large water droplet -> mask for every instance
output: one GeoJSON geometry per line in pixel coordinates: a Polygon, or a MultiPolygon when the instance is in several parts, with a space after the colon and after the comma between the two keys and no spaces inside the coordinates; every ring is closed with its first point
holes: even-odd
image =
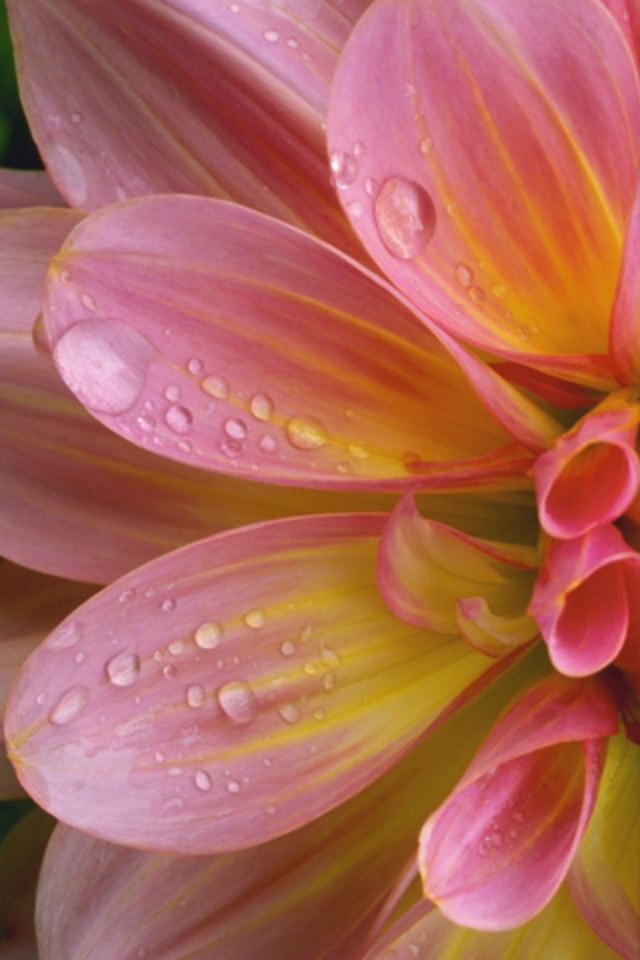
{"type": "Polygon", "coordinates": [[[80,322],[69,328],[54,347],[54,357],[62,377],[67,385],[84,405],[94,412],[120,415],[130,409],[138,398],[144,386],[148,369],[154,358],[154,350],[146,338],[131,326],[119,320],[92,319],[80,322]]]}
{"type": "Polygon", "coordinates": [[[125,653],[118,654],[108,662],[106,668],[109,679],[114,685],[122,687],[128,686],[134,683],[138,678],[140,671],[140,664],[138,656],[134,653],[125,653]]]}
{"type": "Polygon", "coordinates": [[[243,420],[236,418],[231,418],[225,422],[223,428],[226,435],[232,439],[237,440],[243,440],[247,437],[248,431],[247,425],[243,420]]]}
{"type": "Polygon", "coordinates": [[[222,711],[234,722],[240,724],[248,723],[256,718],[258,711],[258,703],[254,692],[248,683],[244,681],[231,681],[220,688],[217,693],[217,698],[222,711]]]}
{"type": "Polygon", "coordinates": [[[197,646],[203,649],[212,649],[218,646],[221,641],[223,634],[223,629],[222,625],[213,621],[202,623],[196,630],[194,636],[197,646]]]}
{"type": "Polygon", "coordinates": [[[201,707],[204,703],[207,696],[204,689],[200,684],[195,684],[188,687],[187,692],[187,702],[190,707],[197,708],[201,707]]]}
{"type": "Polygon", "coordinates": [[[82,638],[83,634],[81,626],[77,621],[71,621],[60,626],[52,633],[46,642],[46,646],[52,649],[66,649],[75,646],[82,638]]]}
{"type": "Polygon", "coordinates": [[[178,434],[186,434],[191,430],[193,419],[191,412],[185,407],[174,403],[167,411],[164,418],[167,425],[172,431],[178,434]]]}
{"type": "Polygon", "coordinates": [[[314,450],[324,446],[327,442],[327,435],[324,426],[317,420],[311,417],[300,416],[296,416],[289,421],[286,427],[286,434],[291,444],[298,449],[305,450],[314,450]]]}
{"type": "Polygon", "coordinates": [[[433,237],[436,227],[436,210],[431,198],[425,189],[415,182],[402,178],[390,178],[383,183],[374,203],[374,217],[381,240],[390,254],[399,259],[408,260],[419,256],[425,249],[433,237]]]}
{"type": "Polygon", "coordinates": [[[255,418],[261,421],[266,421],[270,420],[274,413],[275,407],[271,398],[267,395],[263,393],[257,393],[251,398],[250,405],[250,412],[255,418]]]}
{"type": "Polygon", "coordinates": [[[203,770],[198,770],[195,775],[194,780],[195,786],[201,791],[205,792],[210,791],[212,784],[211,778],[207,772],[203,770]]]}
{"type": "Polygon", "coordinates": [[[85,687],[79,686],[75,686],[69,690],[63,695],[49,714],[49,718],[52,723],[59,726],[66,725],[75,719],[81,712],[87,704],[89,697],[89,692],[85,687]]]}

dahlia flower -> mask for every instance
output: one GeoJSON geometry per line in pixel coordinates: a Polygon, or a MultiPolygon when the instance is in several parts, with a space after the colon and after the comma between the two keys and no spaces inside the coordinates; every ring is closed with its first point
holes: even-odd
{"type": "Polygon", "coordinates": [[[33,285],[50,257],[34,353],[20,343],[33,386],[8,369],[11,523],[2,549],[8,558],[51,575],[108,585],[61,621],[27,658],[10,691],[4,734],[21,784],[58,820],[41,871],[36,911],[40,959],[179,957],[398,960],[417,958],[536,957],[551,948],[568,957],[638,957],[637,812],[640,672],[638,578],[639,274],[637,5],[596,0],[378,0],[370,7],[310,2],[277,5],[128,1],[114,10],[78,0],[10,3],[23,99],[51,178],[72,209],[20,209],[7,219],[27,281],[9,299],[23,332],[38,311],[33,285]],[[37,530],[29,516],[34,488],[39,492],[37,530]],[[77,401],[60,391],[49,360],[77,401]]]}

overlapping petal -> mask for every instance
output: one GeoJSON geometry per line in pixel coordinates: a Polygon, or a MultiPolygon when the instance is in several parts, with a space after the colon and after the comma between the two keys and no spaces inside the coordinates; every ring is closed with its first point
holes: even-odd
{"type": "Polygon", "coordinates": [[[323,0],[278,0],[273,5],[179,0],[159,4],[144,0],[122,0],[116,5],[87,4],[76,0],[20,0],[8,3],[22,98],[34,136],[53,179],[71,205],[92,210],[127,197],[158,193],[195,193],[233,200],[305,227],[344,248],[359,249],[334,199],[326,165],[323,128],[329,86],[340,49],[368,0],[349,0],[345,4],[323,0]]]}
{"type": "Polygon", "coordinates": [[[640,555],[629,546],[617,528],[609,524],[596,527],[587,534],[572,540],[551,542],[534,590],[529,612],[537,621],[548,646],[550,658],[558,670],[569,676],[585,676],[603,669],[615,660],[623,657],[625,668],[637,670],[640,666],[638,593],[637,589],[640,566],[640,555]]]}
{"type": "Polygon", "coordinates": [[[489,662],[460,639],[420,631],[397,620],[380,600],[375,583],[375,554],[385,518],[382,514],[290,519],[221,535],[162,557],[106,589],[62,624],[32,656],[17,678],[7,712],[6,739],[22,783],[44,808],[75,826],[115,842],[184,853],[228,850],[260,843],[298,827],[350,797],[396,762],[465,688],[487,671],[489,662]]]}
{"type": "Polygon", "coordinates": [[[529,459],[479,402],[454,360],[382,281],[318,241],[260,214],[215,200],[186,197],[142,198],[95,214],[66,243],[49,274],[45,307],[47,328],[59,370],[69,386],[96,417],[128,439],[186,463],[264,481],[327,487],[397,489],[415,485],[416,477],[425,477],[422,486],[476,484],[523,476],[529,459]]]}
{"type": "Polygon", "coordinates": [[[43,171],[32,171],[5,169],[0,169],[0,210],[38,206],[65,206],[64,201],[53,185],[47,173],[43,171]]]}
{"type": "Polygon", "coordinates": [[[550,535],[564,539],[581,536],[598,525],[614,521],[632,504],[637,495],[640,482],[640,464],[636,450],[640,405],[631,390],[611,395],[558,440],[554,447],[538,458],[533,469],[537,492],[541,525],[550,535]]]}
{"type": "Polygon", "coordinates": [[[364,16],[350,38],[336,74],[329,116],[329,143],[335,165],[349,171],[338,182],[344,207],[372,256],[414,302],[453,333],[496,352],[594,386],[606,387],[615,382],[607,371],[608,330],[628,216],[636,190],[638,166],[638,74],[628,46],[605,6],[593,0],[503,2],[419,0],[404,5],[382,0],[364,16]],[[379,70],[381,56],[388,68],[379,70]]]}
{"type": "Polygon", "coordinates": [[[429,818],[421,834],[419,859],[425,892],[452,921],[481,930],[511,929],[531,919],[548,903],[564,879],[594,805],[606,749],[606,737],[618,731],[616,705],[610,690],[600,680],[573,681],[554,675],[535,685],[503,714],[448,800],[429,818]]]}
{"type": "Polygon", "coordinates": [[[640,894],[637,858],[639,834],[638,811],[640,804],[640,772],[637,761],[637,747],[622,733],[610,740],[607,759],[594,811],[571,868],[568,879],[573,898],[582,916],[600,937],[625,960],[633,960],[637,957],[640,932],[640,894]]]}
{"type": "Polygon", "coordinates": [[[626,386],[637,386],[640,382],[640,271],[637,266],[640,261],[640,188],[631,213],[626,239],[620,275],[611,317],[610,334],[610,349],[614,370],[620,383],[626,386]]]}

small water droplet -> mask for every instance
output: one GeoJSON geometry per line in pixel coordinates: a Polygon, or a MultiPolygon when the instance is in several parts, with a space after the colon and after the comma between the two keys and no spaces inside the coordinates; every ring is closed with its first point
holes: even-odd
{"type": "Polygon", "coordinates": [[[335,650],[323,644],[322,643],[320,652],[322,660],[325,664],[332,666],[338,666],[341,662],[341,657],[335,650]]]}
{"type": "Polygon", "coordinates": [[[367,459],[370,455],[368,450],[359,444],[352,443],[347,446],[347,452],[352,456],[357,459],[367,459]]]}
{"type": "Polygon", "coordinates": [[[226,421],[223,428],[226,435],[235,440],[244,440],[247,436],[248,431],[246,423],[240,419],[233,418],[226,421]]]}
{"type": "Polygon", "coordinates": [[[347,209],[349,213],[353,218],[357,218],[361,217],[364,211],[362,205],[359,201],[355,200],[347,204],[347,209]]]}
{"type": "Polygon", "coordinates": [[[259,449],[263,452],[270,454],[274,453],[277,449],[277,441],[272,435],[266,434],[260,440],[258,444],[259,449]]]}
{"type": "Polygon", "coordinates": [[[86,658],[86,654],[82,651],[78,651],[80,652],[76,653],[74,659],[76,664],[80,664],[83,663],[86,658]]]}
{"type": "Polygon", "coordinates": [[[369,177],[364,180],[364,188],[367,195],[371,197],[375,195],[378,189],[378,182],[373,178],[369,177]]]}
{"type": "Polygon", "coordinates": [[[220,444],[220,449],[222,453],[230,459],[235,459],[242,454],[243,450],[242,442],[238,440],[229,438],[224,438],[220,444]]]}
{"type": "Polygon", "coordinates": [[[161,751],[156,751],[154,755],[155,760],[159,763],[163,763],[164,762],[166,758],[165,754],[161,751]]]}
{"type": "Polygon", "coordinates": [[[72,621],[58,627],[50,636],[46,643],[47,647],[54,649],[66,649],[75,646],[82,639],[83,633],[81,625],[76,621],[72,621]]]}
{"type": "Polygon", "coordinates": [[[327,435],[324,426],[317,420],[310,417],[300,416],[296,416],[289,421],[286,427],[286,432],[288,439],[293,446],[301,450],[312,450],[319,449],[327,443],[327,435]]]}
{"type": "Polygon", "coordinates": [[[281,643],[280,650],[283,655],[289,657],[294,656],[296,652],[296,644],[292,641],[288,640],[281,643]]]}
{"type": "Polygon", "coordinates": [[[287,39],[286,44],[289,48],[293,49],[297,49],[299,46],[299,41],[294,38],[291,38],[287,39]]]}
{"type": "Polygon", "coordinates": [[[485,836],[481,841],[478,846],[478,851],[481,856],[486,856],[491,850],[492,846],[492,842],[490,836],[485,836]]]}
{"type": "Polygon", "coordinates": [[[163,612],[168,613],[174,610],[176,606],[176,601],[172,598],[168,598],[161,602],[161,608],[163,612]]]}
{"type": "Polygon", "coordinates": [[[496,299],[501,299],[505,297],[509,292],[509,286],[505,283],[498,283],[491,288],[491,292],[496,299]]]}
{"type": "Polygon", "coordinates": [[[156,421],[149,413],[142,413],[137,419],[137,424],[141,431],[145,433],[152,433],[156,426],[156,421]]]}
{"type": "Polygon", "coordinates": [[[300,642],[305,643],[311,638],[313,631],[313,624],[310,620],[304,627],[301,632],[299,638],[300,642]]]}
{"type": "Polygon", "coordinates": [[[264,611],[260,609],[255,609],[248,612],[244,617],[244,623],[249,627],[253,629],[261,629],[266,623],[266,615],[264,611]]]}
{"type": "Polygon", "coordinates": [[[213,621],[202,623],[196,630],[194,636],[196,645],[202,649],[212,649],[218,646],[223,636],[223,628],[220,623],[213,621]]]}
{"type": "Polygon", "coordinates": [[[106,666],[107,673],[110,680],[115,686],[124,687],[133,684],[138,678],[140,671],[140,662],[138,656],[134,653],[123,652],[118,654],[109,661],[106,666]]]}
{"type": "Polygon", "coordinates": [[[171,655],[178,656],[184,653],[186,648],[186,643],[182,640],[178,639],[170,642],[167,648],[171,655]]]}
{"type": "Polygon", "coordinates": [[[423,155],[427,155],[431,153],[433,149],[433,140],[428,137],[423,137],[419,143],[419,147],[420,151],[423,155]]]}
{"type": "Polygon", "coordinates": [[[455,273],[456,279],[461,286],[466,289],[471,288],[474,278],[474,272],[467,264],[459,263],[455,269],[455,273]]]}
{"type": "Polygon", "coordinates": [[[149,367],[154,358],[154,351],[147,339],[135,329],[122,321],[93,319],[79,322],[70,327],[58,341],[53,351],[57,366],[66,384],[84,405],[94,412],[109,414],[123,414],[131,408],[142,392],[149,367]]]}
{"type": "Polygon", "coordinates": [[[437,216],[433,201],[425,189],[415,182],[397,177],[388,179],[383,183],[374,203],[374,216],[378,232],[383,243],[389,253],[398,259],[407,260],[416,258],[424,251],[435,233],[437,216]]]}
{"type": "Polygon", "coordinates": [[[278,707],[278,712],[284,721],[290,724],[296,724],[300,719],[301,713],[298,707],[292,704],[286,704],[278,707]]]}
{"type": "Polygon", "coordinates": [[[202,389],[208,394],[218,399],[226,399],[229,395],[230,389],[228,381],[223,377],[212,375],[204,379],[201,383],[202,389]]]}
{"type": "Polygon", "coordinates": [[[269,757],[264,757],[262,762],[265,767],[271,767],[273,762],[269,757]]]}
{"type": "Polygon", "coordinates": [[[248,723],[255,719],[259,709],[257,700],[254,692],[248,683],[244,681],[231,681],[221,687],[217,692],[218,703],[225,714],[234,722],[240,724],[248,723]]]}
{"type": "Polygon", "coordinates": [[[164,417],[166,425],[174,432],[180,434],[186,434],[191,430],[193,419],[191,412],[185,407],[174,403],[166,412],[164,417]]]}
{"type": "Polygon", "coordinates": [[[516,821],[517,823],[522,824],[525,822],[525,815],[519,810],[513,810],[511,814],[512,819],[516,821]]]}
{"type": "Polygon", "coordinates": [[[485,299],[486,295],[484,289],[478,286],[474,286],[469,289],[468,294],[469,298],[476,304],[481,302],[485,299]]]}
{"type": "Polygon", "coordinates": [[[205,703],[206,695],[204,688],[200,684],[195,684],[188,687],[186,695],[188,704],[190,707],[197,708],[201,707],[205,703]]]}
{"type": "Polygon", "coordinates": [[[316,674],[318,670],[317,666],[312,662],[307,662],[303,668],[304,672],[309,676],[312,676],[316,674]]]}
{"type": "Polygon", "coordinates": [[[204,368],[204,364],[199,358],[193,358],[188,361],[187,366],[188,372],[195,376],[199,376],[203,374],[204,368]]]}
{"type": "Polygon", "coordinates": [[[180,388],[177,384],[172,384],[165,387],[164,394],[165,398],[171,402],[176,402],[180,398],[181,392],[180,388]]]}
{"type": "Polygon", "coordinates": [[[119,595],[118,599],[120,603],[127,603],[132,601],[135,597],[135,590],[129,589],[124,591],[119,595]]]}
{"type": "Polygon", "coordinates": [[[270,420],[274,413],[275,407],[272,399],[266,393],[257,393],[251,398],[250,405],[250,412],[255,418],[261,421],[266,421],[270,420]]]}
{"type": "Polygon", "coordinates": [[[316,721],[321,721],[325,720],[327,715],[325,710],[322,708],[318,708],[313,711],[313,716],[316,721]]]}
{"type": "Polygon", "coordinates": [[[76,111],[71,114],[71,119],[72,123],[77,124],[79,124],[82,120],[82,115],[81,113],[76,111]]]}
{"type": "Polygon", "coordinates": [[[89,692],[86,688],[79,686],[74,686],[63,695],[49,714],[49,719],[54,725],[63,726],[71,722],[79,715],[86,705],[89,699],[89,692]]]}
{"type": "Polygon", "coordinates": [[[183,769],[177,766],[173,766],[168,768],[167,772],[170,777],[180,777],[183,773],[183,769]]]}
{"type": "Polygon", "coordinates": [[[201,791],[206,792],[210,790],[212,785],[211,778],[207,772],[203,770],[198,770],[194,777],[195,786],[201,791]]]}
{"type": "Polygon", "coordinates": [[[323,681],[323,686],[326,690],[330,690],[335,687],[337,682],[335,674],[333,672],[329,672],[324,676],[323,681]]]}
{"type": "Polygon", "coordinates": [[[172,679],[176,676],[177,672],[176,667],[170,664],[163,667],[162,672],[164,677],[168,679],[172,679]]]}
{"type": "Polygon", "coordinates": [[[97,308],[94,299],[89,294],[83,293],[80,298],[83,305],[89,310],[93,311],[97,308]]]}
{"type": "Polygon", "coordinates": [[[278,31],[274,29],[269,29],[263,32],[264,38],[270,43],[277,43],[280,37],[280,35],[278,31]]]}
{"type": "Polygon", "coordinates": [[[230,780],[227,785],[227,789],[229,793],[236,794],[241,790],[241,784],[236,780],[230,780]]]}
{"type": "Polygon", "coordinates": [[[358,160],[353,154],[336,151],[330,155],[330,166],[333,173],[336,186],[340,189],[345,189],[357,180],[359,170],[358,165],[358,160]]]}

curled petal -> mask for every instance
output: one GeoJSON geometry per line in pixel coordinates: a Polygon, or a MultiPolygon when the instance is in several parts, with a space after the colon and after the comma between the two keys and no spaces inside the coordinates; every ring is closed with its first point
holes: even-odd
{"type": "Polygon", "coordinates": [[[542,527],[552,536],[564,539],[578,537],[597,526],[617,519],[634,502],[640,483],[640,463],[636,449],[640,404],[627,392],[611,396],[557,441],[554,447],[539,457],[533,469],[542,527]]]}
{"type": "Polygon", "coordinates": [[[368,0],[351,0],[343,5],[319,0],[304,4],[281,2],[268,9],[259,4],[202,3],[197,0],[173,0],[159,4],[144,0],[122,0],[113,8],[71,0],[18,2],[8,2],[22,97],[36,141],[54,181],[71,206],[93,209],[130,197],[158,193],[193,193],[216,196],[242,203],[306,228],[357,253],[357,245],[336,204],[329,181],[322,128],[329,86],[339,51],[368,0]]]}
{"type": "Polygon", "coordinates": [[[456,335],[512,359],[538,366],[548,357],[573,366],[571,379],[594,384],[613,380],[607,363],[609,318],[620,266],[622,243],[637,184],[639,131],[638,74],[631,52],[609,12],[598,2],[459,0],[419,0],[407,5],[388,0],[376,4],[357,25],[343,53],[333,86],[329,117],[329,146],[335,159],[359,153],[357,168],[338,181],[339,195],[350,220],[376,262],[421,309],[456,335]],[[610,143],[626,145],[612,153],[610,143]]]}
{"type": "Polygon", "coordinates": [[[620,383],[626,386],[635,387],[640,383],[640,271],[637,266],[640,261],[640,189],[636,196],[627,231],[621,269],[611,317],[610,332],[610,351],[612,359],[613,369],[620,383]]]}
{"type": "Polygon", "coordinates": [[[504,652],[503,645],[511,646],[531,639],[539,633],[536,622],[524,615],[534,581],[538,555],[532,547],[479,540],[421,516],[411,495],[406,495],[393,511],[382,538],[378,561],[378,583],[383,597],[395,614],[408,623],[447,634],[463,634],[481,649],[492,644],[487,637],[483,643],[480,634],[481,630],[492,635],[497,648],[491,653],[504,652]],[[509,626],[514,619],[519,622],[512,631],[509,626]],[[481,620],[474,631],[473,621],[481,620]]]}
{"type": "Polygon", "coordinates": [[[638,767],[638,747],[629,741],[623,732],[610,740],[606,763],[595,808],[568,875],[569,886],[574,900],[582,916],[602,940],[626,960],[636,960],[640,938],[640,894],[638,880],[638,809],[640,805],[640,771],[638,767]]]}
{"type": "Polygon", "coordinates": [[[514,928],[535,916],[549,901],[564,879],[593,807],[605,755],[605,737],[618,729],[615,702],[607,687],[597,681],[578,682],[552,675],[534,686],[502,716],[448,800],[427,820],[420,837],[419,861],[426,896],[435,901],[450,920],[482,931],[514,928]]]}
{"type": "Polygon", "coordinates": [[[638,626],[637,587],[640,556],[628,546],[617,528],[611,525],[603,525],[574,540],[552,542],[535,586],[529,612],[537,621],[548,646],[551,659],[557,669],[568,676],[585,676],[604,668],[618,657],[627,643],[636,651],[633,659],[637,661],[638,626]]]}
{"type": "Polygon", "coordinates": [[[242,848],[264,842],[308,822],[350,797],[394,764],[452,702],[487,670],[487,660],[458,639],[423,632],[398,621],[379,598],[375,582],[375,553],[386,517],[377,514],[289,519],[220,535],[162,557],[101,592],[67,619],[32,655],[15,682],[6,717],[6,739],[23,785],[42,806],[72,825],[118,843],[191,854],[242,848]]]}
{"type": "Polygon", "coordinates": [[[274,220],[221,201],[183,196],[136,200],[95,214],[69,240],[50,270],[46,296],[46,324],[57,365],[67,384],[96,417],[126,438],[175,459],[212,470],[281,483],[344,488],[402,489],[414,485],[419,474],[441,471],[444,483],[456,483],[463,460],[493,483],[492,465],[508,463],[510,452],[512,476],[522,476],[524,453],[481,405],[455,361],[383,282],[334,250],[274,220]]]}

